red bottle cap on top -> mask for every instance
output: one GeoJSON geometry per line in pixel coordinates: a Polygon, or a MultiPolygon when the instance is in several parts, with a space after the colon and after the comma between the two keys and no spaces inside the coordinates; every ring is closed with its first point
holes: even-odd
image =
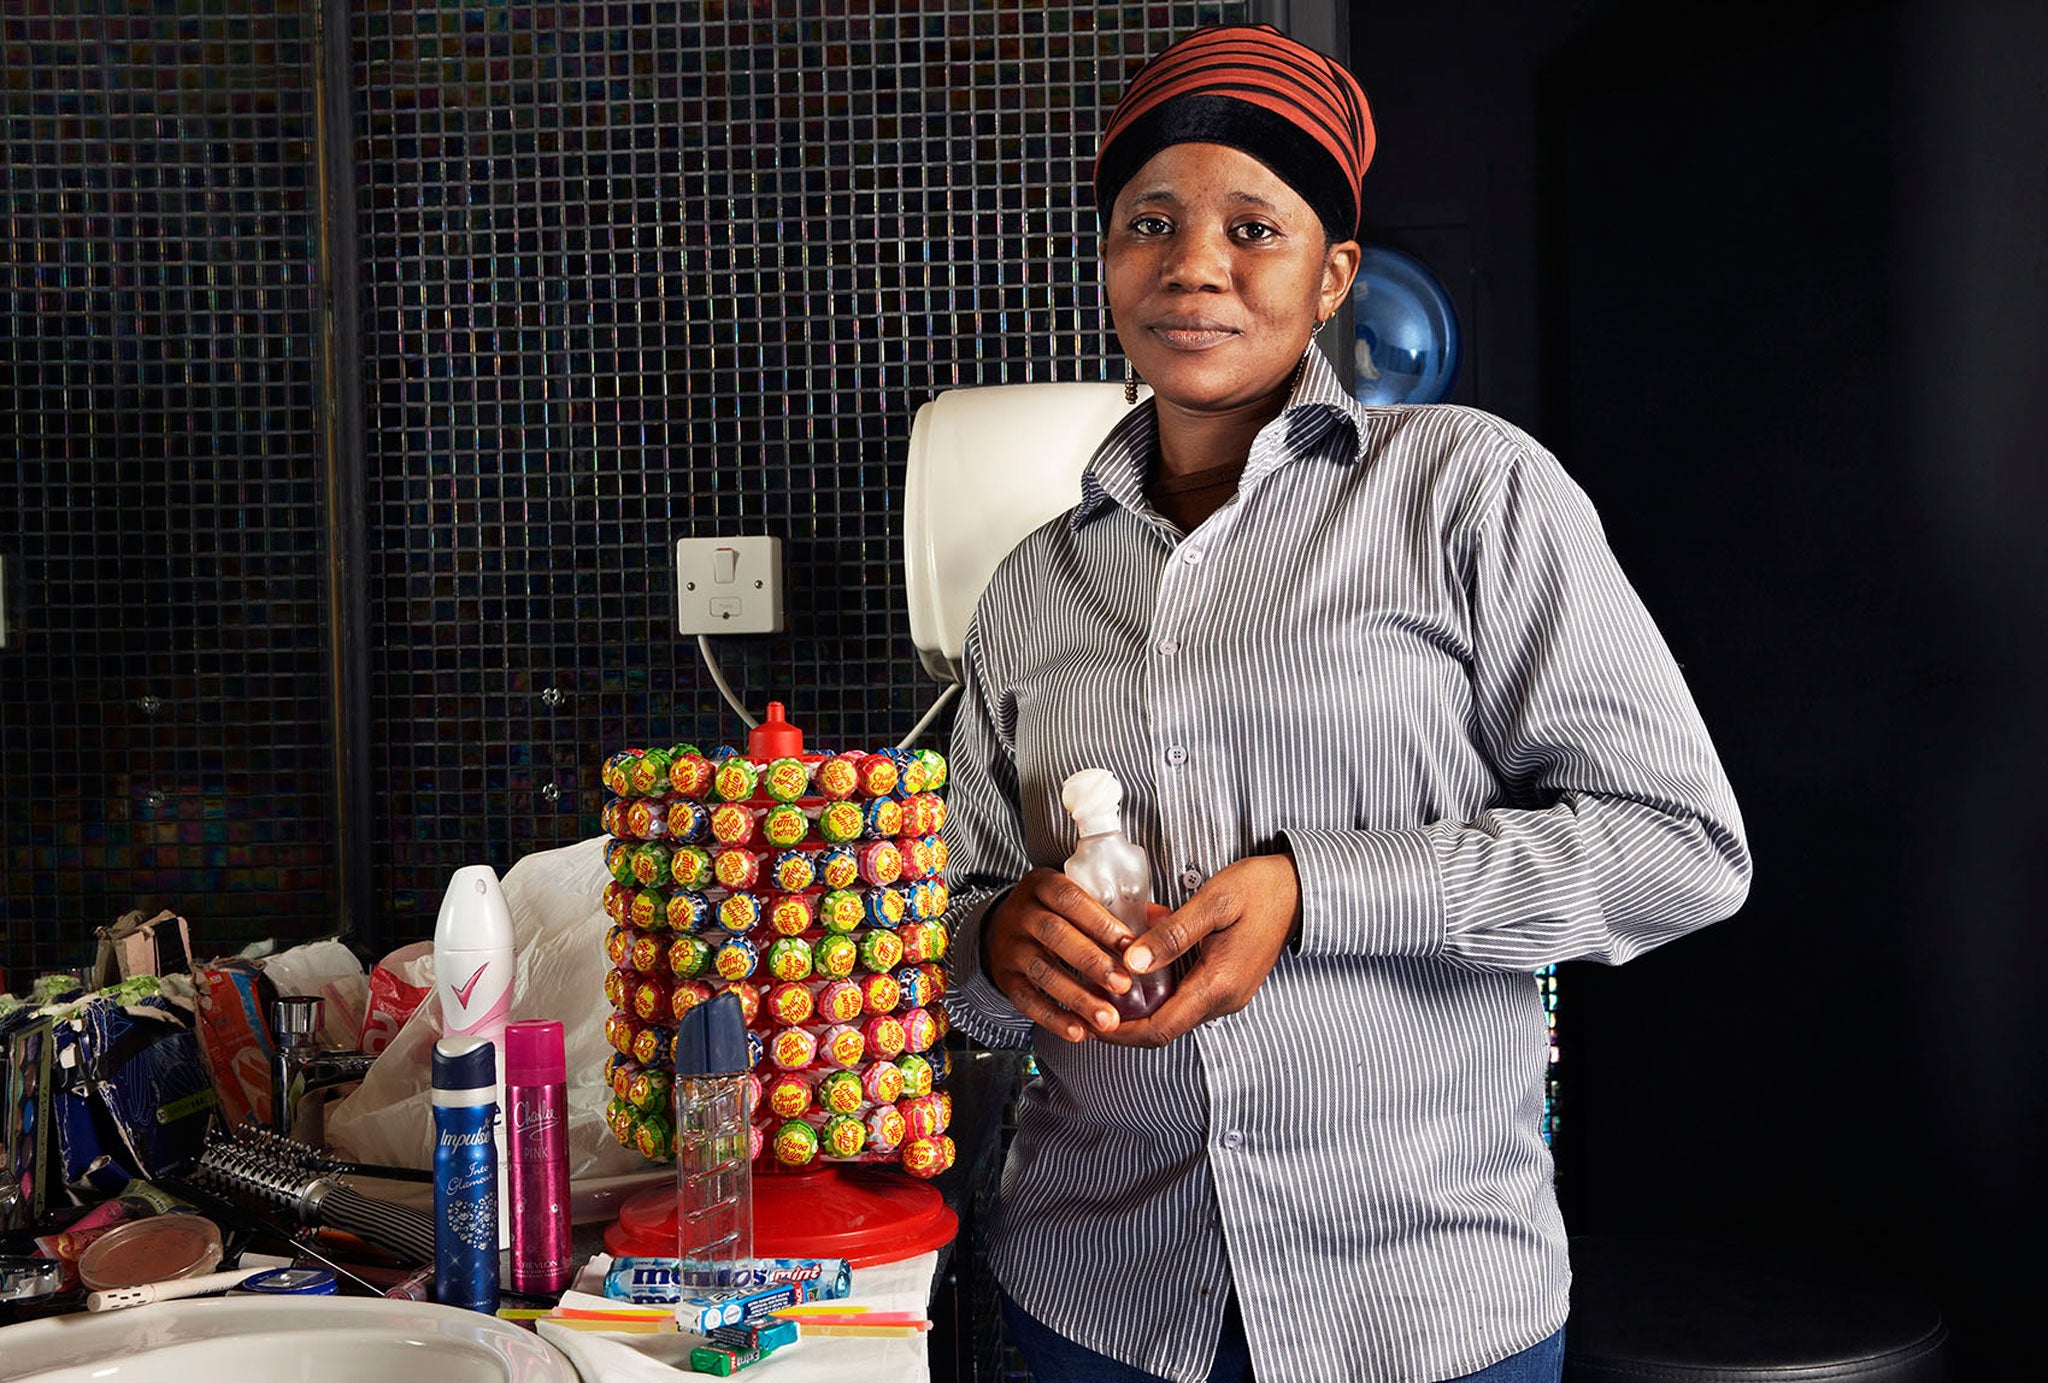
{"type": "Polygon", "coordinates": [[[522,1086],[559,1084],[566,1082],[565,1041],[563,1023],[553,1020],[527,1020],[508,1024],[505,1030],[506,1056],[506,1084],[522,1086]]]}
{"type": "Polygon", "coordinates": [[[749,732],[748,757],[756,761],[764,761],[787,757],[800,757],[803,753],[803,732],[784,718],[784,705],[780,702],[768,702],[766,718],[749,732]]]}

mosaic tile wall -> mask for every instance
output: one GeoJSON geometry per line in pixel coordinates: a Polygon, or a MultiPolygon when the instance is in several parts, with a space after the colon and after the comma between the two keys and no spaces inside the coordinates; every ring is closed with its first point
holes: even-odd
{"type": "Polygon", "coordinates": [[[376,888],[391,939],[425,934],[449,870],[479,858],[495,864],[596,833],[602,753],[644,741],[738,742],[744,731],[674,623],[673,541],[682,536],[766,532],[784,541],[788,634],[717,641],[724,671],[754,713],[777,696],[815,743],[881,745],[908,733],[938,691],[914,657],[900,567],[902,456],[915,407],[952,385],[1108,376],[1092,209],[1083,198],[1098,122],[1133,64],[1175,32],[1247,10],[1243,5],[896,4],[425,6],[394,0],[363,8],[355,37],[371,531],[371,692],[380,748],[371,796],[381,813],[376,888]]]}
{"type": "Polygon", "coordinates": [[[314,216],[311,0],[142,7],[113,0],[10,0],[0,11],[0,551],[7,556],[11,633],[0,653],[0,964],[12,978],[89,959],[92,929],[135,907],[192,906],[210,941],[229,948],[290,918],[332,916],[335,871],[320,449],[314,370],[314,216]]]}
{"type": "MultiPolygon", "coordinates": [[[[952,385],[1110,376],[1085,181],[1097,124],[1128,71],[1172,33],[1249,12],[1248,4],[1048,5],[961,0],[886,5],[378,2],[350,6],[361,393],[368,622],[339,661],[367,668],[368,792],[350,819],[372,881],[357,931],[371,951],[427,934],[447,871],[597,835],[597,764],[608,750],[646,740],[736,741],[743,732],[673,620],[672,544],[677,537],[761,530],[784,540],[789,633],[718,642],[725,673],[756,713],[773,694],[819,743],[893,743],[938,692],[915,661],[899,570],[901,457],[914,407],[952,385]]],[[[0,962],[13,975],[84,960],[91,929],[134,907],[185,910],[209,948],[330,929],[341,914],[323,454],[317,404],[314,0],[190,0],[136,17],[118,0],[13,0],[2,12],[5,194],[0,230],[0,542],[25,576],[17,639],[0,653],[0,962]]]]}

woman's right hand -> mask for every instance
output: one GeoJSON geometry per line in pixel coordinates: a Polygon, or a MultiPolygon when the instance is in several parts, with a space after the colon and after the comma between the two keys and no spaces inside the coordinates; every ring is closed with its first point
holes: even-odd
{"type": "Polygon", "coordinates": [[[1128,929],[1064,873],[1041,867],[1030,872],[985,919],[981,934],[983,970],[1020,1013],[1071,1043],[1111,1032],[1119,1018],[1108,996],[1128,991],[1132,978],[1117,958],[1133,938],[1128,929]]]}

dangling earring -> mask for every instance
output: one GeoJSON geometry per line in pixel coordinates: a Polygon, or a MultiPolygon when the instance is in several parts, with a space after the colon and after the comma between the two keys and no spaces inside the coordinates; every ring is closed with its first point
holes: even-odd
{"type": "Polygon", "coordinates": [[[1139,382],[1131,362],[1127,357],[1125,364],[1123,392],[1126,405],[1131,406],[1137,402],[1139,382]]]}

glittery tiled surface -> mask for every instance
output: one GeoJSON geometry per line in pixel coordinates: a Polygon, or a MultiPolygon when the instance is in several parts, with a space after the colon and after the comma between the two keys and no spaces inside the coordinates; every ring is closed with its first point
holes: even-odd
{"type": "MultiPolygon", "coordinates": [[[[673,540],[752,530],[785,542],[788,633],[718,642],[725,673],[755,711],[773,694],[818,743],[885,743],[908,732],[936,693],[910,646],[900,565],[902,454],[915,406],[953,385],[1112,376],[1086,179],[1100,118],[1141,56],[1202,21],[1245,17],[1246,4],[1048,5],[947,0],[889,5],[381,2],[350,7],[357,266],[366,502],[370,774],[357,861],[375,881],[361,936],[371,950],[426,934],[447,872],[598,834],[598,762],[627,744],[743,735],[674,619],[673,540]]],[[[84,959],[91,928],[132,907],[177,906],[210,945],[331,928],[339,905],[324,497],[316,367],[313,0],[186,0],[175,7],[23,0],[1,12],[5,203],[0,220],[0,544],[27,573],[21,647],[0,650],[0,965],[20,972],[84,959]]]]}

